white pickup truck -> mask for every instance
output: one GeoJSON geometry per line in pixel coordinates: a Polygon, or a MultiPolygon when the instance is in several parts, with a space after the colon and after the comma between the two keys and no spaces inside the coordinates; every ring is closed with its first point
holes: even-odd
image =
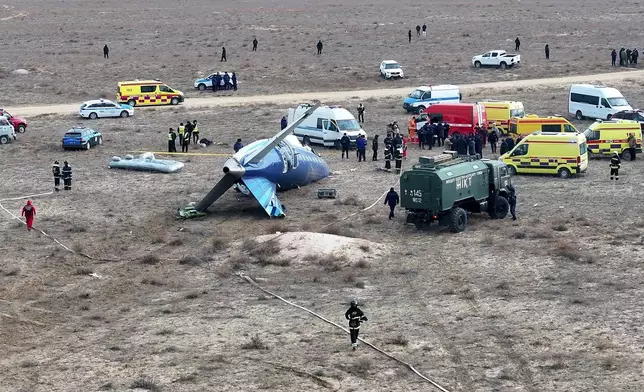
{"type": "Polygon", "coordinates": [[[472,59],[472,65],[477,68],[484,66],[490,66],[499,67],[503,69],[517,65],[520,63],[520,55],[516,54],[509,54],[503,50],[494,50],[485,53],[481,55],[474,56],[472,59]]]}

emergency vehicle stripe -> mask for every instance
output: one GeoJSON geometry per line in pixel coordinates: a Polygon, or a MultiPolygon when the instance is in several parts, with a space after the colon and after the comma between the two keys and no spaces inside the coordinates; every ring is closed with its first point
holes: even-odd
{"type": "Polygon", "coordinates": [[[513,121],[513,123],[519,123],[517,122],[525,123],[529,123],[548,124],[567,124],[566,120],[556,119],[545,120],[543,119],[522,119],[519,121],[513,121]]]}
{"type": "MultiPolygon", "coordinates": [[[[537,141],[529,140],[531,141],[526,141],[525,144],[572,144],[574,143],[569,141],[537,141]]],[[[575,141],[574,141],[575,144],[577,142],[575,141]]]]}

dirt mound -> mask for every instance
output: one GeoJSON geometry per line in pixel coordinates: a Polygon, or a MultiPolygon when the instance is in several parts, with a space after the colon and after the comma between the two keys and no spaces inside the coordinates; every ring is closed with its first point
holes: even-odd
{"type": "Polygon", "coordinates": [[[262,243],[274,239],[277,241],[280,247],[280,256],[303,262],[317,258],[328,256],[334,256],[340,258],[345,258],[353,262],[364,260],[372,260],[380,257],[387,252],[387,247],[382,244],[369,241],[364,239],[347,237],[330,234],[311,232],[286,232],[259,236],[254,239],[259,243],[262,243]]]}

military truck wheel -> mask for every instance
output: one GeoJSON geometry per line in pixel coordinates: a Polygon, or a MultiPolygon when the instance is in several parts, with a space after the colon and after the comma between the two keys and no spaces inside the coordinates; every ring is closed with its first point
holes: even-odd
{"type": "Polygon", "coordinates": [[[488,206],[488,213],[492,219],[504,219],[507,215],[509,211],[509,203],[507,199],[501,196],[497,196],[494,210],[488,206]]]}
{"type": "Polygon", "coordinates": [[[456,233],[464,231],[467,225],[467,214],[465,210],[459,207],[456,207],[451,210],[450,216],[449,227],[452,232],[456,233]]]}
{"type": "Polygon", "coordinates": [[[515,176],[517,174],[517,170],[515,166],[509,165],[508,168],[508,172],[511,176],[515,176]]]}
{"type": "Polygon", "coordinates": [[[570,178],[571,176],[571,171],[566,168],[560,168],[558,172],[558,176],[561,178],[570,178]]]}

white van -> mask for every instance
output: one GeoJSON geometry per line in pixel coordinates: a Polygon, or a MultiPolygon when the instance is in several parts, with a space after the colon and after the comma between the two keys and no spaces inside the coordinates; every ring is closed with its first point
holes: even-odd
{"type": "Polygon", "coordinates": [[[424,109],[431,105],[439,103],[460,103],[461,95],[458,86],[452,85],[438,85],[436,86],[421,86],[417,88],[407,97],[403,100],[403,107],[407,112],[422,113],[424,109]]]}
{"type": "Polygon", "coordinates": [[[605,119],[610,120],[613,114],[623,110],[632,110],[631,106],[617,89],[599,85],[583,84],[571,85],[569,97],[569,113],[575,116],[579,121],[586,117],[597,119],[605,119]]]}
{"type": "Polygon", "coordinates": [[[14,128],[7,118],[0,116],[0,144],[6,144],[12,141],[16,140],[16,134],[14,128]]]}
{"type": "MultiPolygon", "coordinates": [[[[360,134],[366,136],[366,132],[361,128],[359,123],[349,111],[339,106],[321,106],[295,128],[294,134],[302,143],[307,145],[316,144],[339,148],[341,139],[345,133],[350,139],[353,146],[360,134]]],[[[300,117],[311,105],[309,104],[300,104],[296,109],[290,108],[288,112],[288,123],[290,124],[300,117]]]]}

